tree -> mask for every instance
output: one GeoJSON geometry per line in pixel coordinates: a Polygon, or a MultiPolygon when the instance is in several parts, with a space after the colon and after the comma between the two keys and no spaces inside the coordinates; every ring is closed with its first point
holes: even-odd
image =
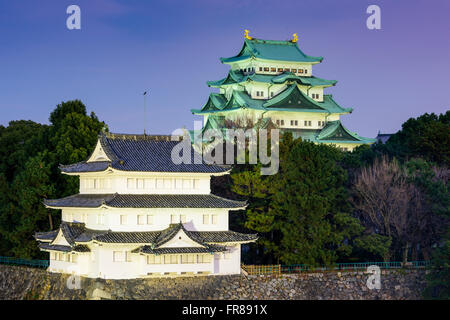
{"type": "Polygon", "coordinates": [[[17,257],[26,258],[32,258],[40,255],[34,239],[33,234],[38,230],[47,229],[49,225],[53,225],[53,220],[50,210],[45,208],[41,199],[46,198],[55,192],[50,180],[50,167],[44,160],[44,154],[39,154],[29,159],[26,164],[24,170],[19,173],[12,183],[8,196],[10,205],[7,209],[1,216],[1,224],[9,226],[7,230],[3,229],[2,234],[4,238],[9,239],[11,245],[10,254],[17,257]]]}
{"type": "Polygon", "coordinates": [[[78,100],[60,103],[50,115],[50,126],[41,125],[30,121],[12,121],[7,128],[0,125],[0,255],[11,255],[23,258],[36,258],[45,256],[38,249],[36,243],[32,237],[36,231],[48,231],[57,227],[59,220],[59,216],[57,210],[48,210],[42,205],[43,198],[57,198],[78,192],[78,179],[60,174],[59,164],[67,164],[85,160],[95,146],[98,135],[102,130],[107,130],[106,125],[98,120],[94,113],[87,115],[85,106],[78,100]]]}
{"type": "Polygon", "coordinates": [[[450,166],[450,110],[443,114],[437,115],[433,113],[429,114],[427,113],[415,119],[411,118],[404,123],[401,130],[392,136],[384,146],[381,146],[384,152],[403,161],[416,157],[421,157],[428,161],[434,162],[441,165],[450,166]]]}
{"type": "Polygon", "coordinates": [[[57,185],[56,192],[56,197],[63,197],[77,192],[79,187],[79,179],[71,176],[61,175],[58,168],[60,164],[70,164],[86,160],[96,144],[99,133],[103,130],[107,130],[105,123],[98,120],[97,116],[93,112],[88,116],[86,111],[86,107],[80,100],[74,100],[60,103],[51,114],[49,119],[51,123],[50,132],[51,137],[49,155],[52,168],[52,178],[57,185]]]}
{"type": "Polygon", "coordinates": [[[301,263],[313,266],[324,265],[332,265],[339,258],[349,255],[352,250],[350,243],[351,238],[361,233],[363,229],[358,220],[348,214],[349,206],[347,200],[347,195],[344,185],[347,178],[345,171],[336,163],[342,159],[342,152],[336,148],[324,145],[318,145],[308,142],[299,142],[288,151],[285,160],[280,162],[280,171],[273,186],[275,191],[269,210],[273,210],[275,229],[280,235],[279,243],[271,249],[282,262],[288,264],[296,264],[301,263]]]}
{"type": "MultiPolygon", "coordinates": [[[[273,253],[275,249],[275,245],[279,242],[279,233],[275,229],[274,214],[270,208],[273,194],[274,194],[274,184],[276,181],[273,176],[261,175],[261,163],[254,165],[240,165],[234,166],[231,176],[232,181],[231,188],[232,192],[248,200],[248,206],[244,215],[236,222],[246,230],[257,232],[259,236],[256,246],[252,246],[252,254],[253,263],[274,263],[274,258],[273,253]]],[[[290,149],[301,141],[292,139],[292,134],[288,133],[283,135],[282,139],[279,144],[280,163],[285,161],[290,149]]],[[[230,220],[230,223],[234,220],[230,220]]]]}
{"type": "Polygon", "coordinates": [[[438,208],[448,208],[448,191],[438,178],[437,180],[431,165],[422,160],[413,160],[402,166],[395,160],[390,160],[385,156],[376,160],[372,166],[362,168],[354,183],[354,193],[353,202],[354,206],[361,214],[360,218],[371,232],[391,239],[394,246],[390,252],[386,252],[386,261],[397,250],[403,250],[403,262],[406,264],[410,248],[414,252],[420,246],[423,256],[427,258],[432,245],[438,241],[443,221],[436,213],[438,208]]]}

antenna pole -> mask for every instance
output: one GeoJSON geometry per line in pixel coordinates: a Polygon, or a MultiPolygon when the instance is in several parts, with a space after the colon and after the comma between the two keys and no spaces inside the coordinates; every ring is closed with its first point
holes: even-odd
{"type": "Polygon", "coordinates": [[[144,98],[144,135],[146,135],[146,98],[147,92],[146,90],[143,94],[144,98]]]}

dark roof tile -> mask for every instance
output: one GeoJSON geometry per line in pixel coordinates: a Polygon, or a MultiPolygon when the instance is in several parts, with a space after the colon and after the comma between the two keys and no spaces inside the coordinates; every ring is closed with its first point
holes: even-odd
{"type": "Polygon", "coordinates": [[[96,208],[104,204],[111,207],[122,208],[242,208],[246,206],[246,202],[226,199],[210,194],[192,194],[188,195],[178,194],[78,194],[59,199],[48,199],[44,200],[44,204],[51,207],[83,207],[96,208]]]}
{"type": "Polygon", "coordinates": [[[177,141],[171,141],[171,136],[126,135],[124,134],[109,134],[102,134],[99,139],[102,146],[111,161],[87,162],[86,161],[73,164],[60,166],[61,171],[65,173],[93,172],[104,171],[110,166],[115,169],[125,171],[164,172],[222,173],[229,170],[231,166],[210,165],[203,162],[199,164],[194,163],[195,153],[191,145],[190,141],[187,141],[191,152],[191,160],[189,164],[175,164],[171,156],[173,148],[181,142],[177,141]]]}

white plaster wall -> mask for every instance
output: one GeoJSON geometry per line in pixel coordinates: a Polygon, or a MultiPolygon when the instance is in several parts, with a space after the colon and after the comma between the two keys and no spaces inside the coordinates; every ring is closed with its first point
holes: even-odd
{"type": "Polygon", "coordinates": [[[241,244],[235,244],[233,245],[225,245],[230,251],[229,255],[222,253],[215,253],[214,262],[214,274],[240,274],[241,252],[241,244]]]}
{"type": "MultiPolygon", "coordinates": [[[[92,244],[90,253],[77,254],[77,262],[60,261],[51,259],[48,271],[55,272],[81,275],[93,278],[118,279],[129,279],[141,277],[151,274],[158,276],[165,276],[165,273],[180,275],[184,273],[194,273],[192,274],[204,273],[213,275],[222,274],[240,274],[240,244],[230,244],[226,246],[232,248],[229,257],[225,258],[223,254],[201,254],[208,256],[210,261],[205,263],[181,263],[181,254],[171,255],[177,257],[177,263],[171,264],[166,264],[162,262],[157,264],[147,264],[147,255],[130,252],[141,245],[135,244],[92,244]],[[114,261],[114,251],[121,251],[124,255],[125,261],[114,261]],[[129,261],[126,260],[125,252],[129,252],[129,261]]],[[[180,244],[189,245],[189,239],[180,241],[177,237],[176,240],[166,246],[169,247],[178,247],[180,244]]]]}
{"type": "Polygon", "coordinates": [[[169,174],[133,173],[125,174],[117,172],[110,173],[86,173],[80,176],[80,193],[85,194],[104,194],[110,193],[131,194],[210,194],[210,176],[207,174],[169,174]]]}
{"type": "Polygon", "coordinates": [[[159,231],[168,227],[172,222],[172,215],[174,215],[176,223],[180,222],[181,215],[184,215],[186,219],[184,225],[187,230],[192,231],[223,231],[228,230],[228,209],[216,208],[211,209],[181,208],[157,208],[153,209],[145,208],[96,208],[92,209],[88,208],[66,208],[62,210],[62,220],[68,222],[73,222],[73,221],[86,223],[86,228],[97,230],[128,231],[159,231]],[[138,224],[138,215],[153,215],[153,224],[138,224]],[[209,215],[208,224],[203,224],[203,214],[209,215]],[[121,224],[121,215],[126,216],[126,224],[121,224]],[[217,223],[213,225],[212,215],[217,215],[217,223]],[[98,215],[103,215],[103,224],[99,224],[98,215]]]}

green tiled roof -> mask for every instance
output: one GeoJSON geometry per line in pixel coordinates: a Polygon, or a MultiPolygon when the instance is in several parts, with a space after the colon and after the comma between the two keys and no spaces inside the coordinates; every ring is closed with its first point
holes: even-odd
{"type": "Polygon", "coordinates": [[[306,95],[298,88],[297,84],[291,84],[283,92],[268,100],[256,99],[252,99],[246,92],[234,90],[231,98],[225,105],[219,106],[214,110],[205,109],[205,107],[200,110],[196,109],[190,110],[194,114],[211,114],[241,109],[249,109],[269,111],[281,111],[304,112],[338,113],[340,114],[353,112],[351,108],[344,108],[340,106],[333,100],[331,95],[324,95],[323,102],[319,102],[312,99],[306,95]]]}
{"type": "Polygon", "coordinates": [[[306,62],[317,63],[322,61],[324,57],[316,57],[307,55],[300,50],[297,44],[291,41],[280,41],[256,39],[245,39],[243,47],[237,55],[229,58],[220,58],[222,63],[231,63],[246,60],[252,58],[280,61],[301,62],[306,62]]]}
{"type": "Polygon", "coordinates": [[[327,124],[316,137],[316,142],[323,143],[334,143],[338,142],[345,143],[368,143],[368,144],[376,142],[376,139],[370,138],[362,137],[344,127],[342,123],[338,120],[334,121],[329,121],[327,124]]]}
{"type": "Polygon", "coordinates": [[[294,81],[301,84],[314,87],[319,86],[327,87],[335,85],[338,82],[335,80],[328,80],[312,76],[308,77],[298,76],[291,72],[285,72],[281,74],[277,75],[258,74],[256,73],[245,75],[239,70],[230,70],[226,78],[220,80],[214,81],[207,81],[207,85],[211,87],[220,87],[226,85],[241,83],[248,81],[260,82],[264,83],[275,84],[282,84],[288,81],[294,81]]]}

